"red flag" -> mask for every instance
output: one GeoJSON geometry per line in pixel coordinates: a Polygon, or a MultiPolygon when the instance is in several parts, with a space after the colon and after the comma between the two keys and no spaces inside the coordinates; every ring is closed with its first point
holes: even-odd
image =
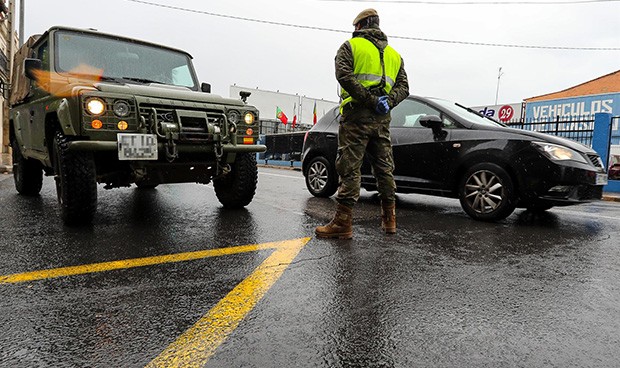
{"type": "Polygon", "coordinates": [[[292,123],[292,128],[294,129],[296,125],[297,121],[296,108],[296,104],[295,102],[294,109],[294,115],[292,123]]]}
{"type": "Polygon", "coordinates": [[[313,125],[317,123],[317,117],[316,104],[316,100],[314,104],[313,115],[313,125]]]}
{"type": "Polygon", "coordinates": [[[276,118],[280,120],[282,123],[286,125],[288,121],[288,119],[284,112],[278,107],[277,106],[276,114],[276,118]]]}

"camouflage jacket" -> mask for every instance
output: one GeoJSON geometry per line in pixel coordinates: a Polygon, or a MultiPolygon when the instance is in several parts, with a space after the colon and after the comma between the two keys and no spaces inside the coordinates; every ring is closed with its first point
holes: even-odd
{"type": "MultiPolygon", "coordinates": [[[[374,112],[379,97],[372,94],[358,82],[354,75],[354,63],[352,50],[349,42],[344,42],[336,54],[335,63],[336,77],[341,87],[345,89],[353,98],[356,102],[351,110],[345,109],[342,116],[346,120],[353,120],[363,122],[389,120],[390,115],[379,115],[374,112]]],[[[404,67],[404,62],[402,62],[394,85],[388,97],[388,102],[391,108],[397,105],[409,95],[409,86],[407,76],[404,67]]],[[[378,28],[369,28],[353,32],[353,37],[363,37],[373,43],[377,48],[382,49],[388,45],[387,36],[378,28]]]]}

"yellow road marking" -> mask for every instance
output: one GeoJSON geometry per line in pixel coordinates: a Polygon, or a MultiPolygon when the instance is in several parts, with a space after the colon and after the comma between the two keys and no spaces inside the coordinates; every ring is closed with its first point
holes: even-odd
{"type": "Polygon", "coordinates": [[[158,256],[122,260],[91,264],[65,267],[43,270],[0,276],[0,284],[18,283],[37,280],[84,274],[131,268],[201,259],[211,257],[236,254],[261,250],[277,248],[281,246],[282,242],[273,242],[268,243],[222,248],[158,256]]]}
{"type": "Polygon", "coordinates": [[[177,262],[270,249],[276,249],[255,271],[240,283],[193,326],[185,332],[150,363],[146,367],[200,367],[205,365],[217,348],[238,325],[279,278],[309,240],[311,238],[301,238],[292,240],[182,253],[159,256],[131,259],[57,268],[0,276],[0,284],[20,283],[30,281],[69,276],[177,262]]]}
{"type": "Polygon", "coordinates": [[[239,284],[192,327],[185,332],[175,341],[171,344],[157,357],[149,363],[146,367],[201,367],[205,365],[217,348],[238,325],[279,278],[310,238],[278,242],[274,252],[249,276],[239,284]]]}

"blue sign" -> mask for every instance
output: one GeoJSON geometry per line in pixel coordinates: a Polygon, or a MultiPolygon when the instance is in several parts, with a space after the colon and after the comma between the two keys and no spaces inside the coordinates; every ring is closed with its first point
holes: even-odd
{"type": "MultiPolygon", "coordinates": [[[[526,109],[525,120],[527,123],[564,121],[568,124],[575,124],[576,121],[585,120],[594,120],[595,113],[608,113],[614,116],[620,116],[620,93],[614,93],[612,94],[603,94],[543,101],[529,102],[526,105],[526,109]]],[[[620,144],[620,132],[618,119],[615,119],[612,128],[612,144],[620,144]]]]}

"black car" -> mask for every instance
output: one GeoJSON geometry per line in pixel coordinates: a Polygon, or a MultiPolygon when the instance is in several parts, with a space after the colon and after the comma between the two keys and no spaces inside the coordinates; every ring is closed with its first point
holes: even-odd
{"type": "MultiPolygon", "coordinates": [[[[427,194],[458,198],[465,212],[475,220],[494,221],[507,217],[518,207],[542,212],[554,206],[565,206],[601,199],[607,177],[600,156],[590,148],[569,139],[505,126],[481,115],[472,109],[441,99],[410,96],[392,111],[391,135],[394,155],[397,192],[427,194]]],[[[316,197],[329,197],[337,191],[338,181],[335,165],[338,141],[339,109],[334,107],[307,133],[303,149],[302,168],[308,190],[316,197]]],[[[362,169],[362,187],[371,191],[376,190],[376,182],[371,172],[369,163],[365,160],[362,169]]]]}

